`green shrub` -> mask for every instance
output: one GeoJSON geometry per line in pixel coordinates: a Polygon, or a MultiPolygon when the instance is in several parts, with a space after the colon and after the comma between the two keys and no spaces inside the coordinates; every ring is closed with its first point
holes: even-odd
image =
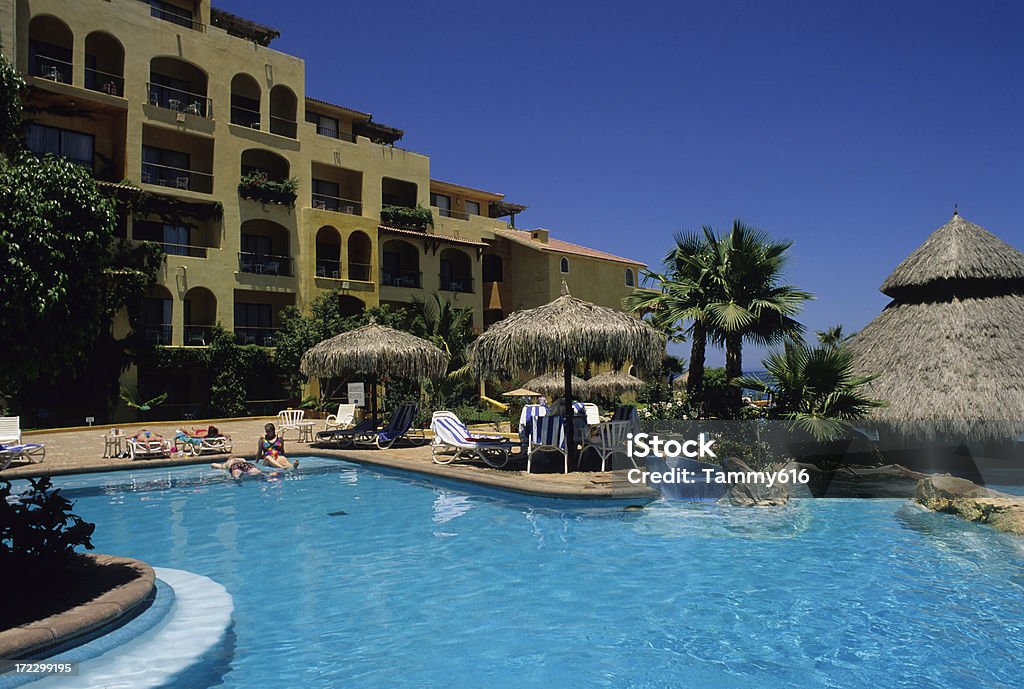
{"type": "Polygon", "coordinates": [[[426,230],[426,227],[433,227],[433,213],[428,209],[418,205],[415,209],[401,206],[383,206],[380,216],[382,224],[402,229],[426,230]]]}
{"type": "Polygon", "coordinates": [[[272,180],[263,172],[254,172],[243,176],[238,186],[238,193],[242,198],[255,200],[264,203],[273,203],[286,206],[290,208],[294,206],[297,198],[298,180],[294,178],[283,180],[272,180]]]}
{"type": "MultiPolygon", "coordinates": [[[[91,537],[96,527],[72,512],[73,503],[60,495],[60,489],[53,489],[50,477],[29,479],[30,489],[19,495],[12,492],[12,482],[0,479],[0,570],[6,575],[16,572],[50,572],[63,569],[77,560],[76,547],[93,548],[91,537]]],[[[17,581],[18,577],[12,576],[11,581],[17,581]]]]}

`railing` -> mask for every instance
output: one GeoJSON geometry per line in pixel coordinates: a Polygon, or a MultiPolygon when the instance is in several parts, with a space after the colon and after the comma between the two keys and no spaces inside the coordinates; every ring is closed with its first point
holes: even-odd
{"type": "Polygon", "coordinates": [[[253,344],[266,347],[273,346],[273,342],[278,329],[270,327],[262,327],[240,326],[236,325],[234,329],[237,344],[253,344]]]}
{"type": "Polygon", "coordinates": [[[165,21],[189,28],[196,31],[205,32],[206,28],[204,24],[196,20],[191,16],[187,14],[175,12],[167,9],[154,6],[147,0],[142,0],[145,4],[150,5],[151,16],[165,21]]]}
{"type": "Polygon", "coordinates": [[[440,274],[440,287],[441,291],[464,293],[473,293],[473,278],[469,276],[456,276],[440,274]]]}
{"type": "Polygon", "coordinates": [[[232,105],[230,119],[231,123],[247,127],[253,129],[261,129],[261,116],[260,112],[241,107],[241,106],[232,105]]]}
{"type": "Polygon", "coordinates": [[[316,276],[322,278],[327,278],[340,279],[340,269],[341,265],[340,261],[327,259],[317,259],[316,264],[316,276]]]}
{"type": "Polygon", "coordinates": [[[141,181],[145,183],[210,194],[213,190],[213,176],[209,174],[151,163],[143,163],[141,181]]]}
{"type": "Polygon", "coordinates": [[[294,139],[297,138],[297,124],[295,121],[271,115],[270,120],[270,129],[271,133],[294,139]]]}
{"type": "Polygon", "coordinates": [[[371,280],[371,264],[356,263],[350,261],[348,264],[348,279],[367,282],[371,280]]]}
{"type": "Polygon", "coordinates": [[[85,71],[85,87],[90,90],[106,93],[113,96],[123,96],[124,92],[124,80],[123,76],[105,72],[95,69],[87,67],[85,71]]]}
{"type": "Polygon", "coordinates": [[[208,248],[199,246],[161,242],[157,242],[162,248],[166,255],[191,257],[198,258],[207,258],[207,254],[208,248]]]}
{"type": "Polygon", "coordinates": [[[360,201],[348,199],[317,193],[312,193],[312,202],[313,208],[354,215],[362,215],[362,205],[360,201]]]}
{"type": "Polygon", "coordinates": [[[155,83],[147,82],[150,105],[206,118],[212,118],[213,114],[212,100],[203,94],[194,93],[155,83]]]}
{"type": "Polygon", "coordinates": [[[185,325],[184,332],[185,338],[183,343],[187,346],[206,346],[212,341],[213,325],[185,325]]]}
{"type": "Polygon", "coordinates": [[[462,211],[437,207],[435,207],[441,217],[446,217],[463,220],[469,220],[469,214],[462,211]]]}
{"type": "Polygon", "coordinates": [[[154,345],[162,345],[167,346],[171,345],[172,339],[172,324],[159,324],[157,325],[143,325],[143,330],[147,343],[154,345]]]}
{"type": "Polygon", "coordinates": [[[355,143],[356,139],[355,135],[349,132],[342,131],[336,127],[329,127],[318,124],[316,126],[316,133],[323,136],[355,143]]]}
{"type": "Polygon", "coordinates": [[[268,255],[245,252],[239,252],[239,271],[246,273],[283,276],[292,276],[292,258],[287,256],[268,255]]]}
{"type": "Polygon", "coordinates": [[[71,62],[36,53],[30,56],[30,73],[36,76],[60,83],[72,83],[73,66],[71,62]]]}
{"type": "Polygon", "coordinates": [[[388,286],[410,288],[421,288],[422,284],[422,273],[418,271],[400,270],[396,271],[386,271],[382,273],[381,284],[388,286]]]}

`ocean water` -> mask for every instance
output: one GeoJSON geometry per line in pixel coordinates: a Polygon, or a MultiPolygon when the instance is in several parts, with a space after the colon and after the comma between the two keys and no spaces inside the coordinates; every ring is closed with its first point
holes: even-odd
{"type": "Polygon", "coordinates": [[[83,517],[97,523],[96,549],[205,575],[225,586],[236,604],[229,638],[167,686],[243,688],[568,687],[648,688],[913,687],[1020,687],[1024,682],[1024,541],[896,500],[802,500],[780,509],[730,510],[707,504],[655,503],[642,510],[624,511],[623,504],[546,501],[451,483],[442,484],[338,462],[308,459],[298,473],[284,478],[233,480],[201,467],[59,480],[83,517]]]}

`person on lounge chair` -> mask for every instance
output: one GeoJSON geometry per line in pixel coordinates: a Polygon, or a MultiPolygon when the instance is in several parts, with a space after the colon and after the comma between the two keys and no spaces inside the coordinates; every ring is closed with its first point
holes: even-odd
{"type": "Polygon", "coordinates": [[[290,469],[298,466],[298,461],[294,465],[285,457],[284,439],[276,435],[276,429],[273,423],[267,423],[265,426],[265,435],[259,439],[258,451],[257,455],[264,464],[281,469],[290,469]]]}
{"type": "Polygon", "coordinates": [[[222,463],[211,463],[211,468],[227,471],[231,474],[232,478],[237,479],[244,475],[261,475],[262,473],[256,465],[241,458],[233,457],[222,463]]]}

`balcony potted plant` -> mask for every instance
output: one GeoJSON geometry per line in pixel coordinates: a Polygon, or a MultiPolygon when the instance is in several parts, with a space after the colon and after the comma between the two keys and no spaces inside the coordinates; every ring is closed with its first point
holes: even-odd
{"type": "Polygon", "coordinates": [[[433,227],[433,215],[430,210],[419,205],[414,208],[388,205],[382,208],[380,216],[382,224],[401,229],[425,231],[427,227],[433,227]]]}
{"type": "Polygon", "coordinates": [[[293,208],[297,198],[298,180],[294,178],[283,180],[271,180],[265,172],[253,172],[243,176],[238,186],[239,195],[243,198],[255,200],[264,203],[272,203],[293,208]]]}

